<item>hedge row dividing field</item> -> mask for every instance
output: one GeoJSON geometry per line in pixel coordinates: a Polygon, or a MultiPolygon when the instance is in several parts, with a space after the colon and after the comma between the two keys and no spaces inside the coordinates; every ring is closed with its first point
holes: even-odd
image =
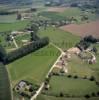
{"type": "Polygon", "coordinates": [[[0,100],[11,100],[11,96],[10,83],[8,78],[8,74],[4,65],[0,62],[0,100]]]}

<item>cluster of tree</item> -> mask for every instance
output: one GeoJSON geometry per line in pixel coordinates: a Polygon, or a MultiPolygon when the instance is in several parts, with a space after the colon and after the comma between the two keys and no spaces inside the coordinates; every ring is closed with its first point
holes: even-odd
{"type": "Polygon", "coordinates": [[[80,41],[80,42],[76,44],[76,48],[77,47],[82,51],[87,49],[90,45],[91,44],[83,40],[80,41]]]}
{"type": "Polygon", "coordinates": [[[90,43],[95,43],[99,41],[99,39],[97,39],[91,35],[89,36],[84,37],[84,39],[83,40],[90,43]]]}
{"type": "Polygon", "coordinates": [[[48,45],[49,41],[49,38],[45,37],[36,41],[31,42],[31,43],[20,48],[15,50],[16,51],[13,51],[7,54],[7,53],[1,44],[0,45],[0,61],[1,61],[6,64],[7,63],[9,63],[13,61],[26,55],[39,49],[47,45],[48,45]]]}
{"type": "Polygon", "coordinates": [[[39,35],[38,37],[37,34],[35,34],[32,30],[31,34],[31,38],[30,41],[36,41],[40,39],[39,35]]]}
{"type": "Polygon", "coordinates": [[[6,58],[5,63],[9,63],[24,56],[39,49],[47,45],[48,45],[49,41],[49,38],[45,37],[44,38],[37,40],[39,41],[31,42],[31,43],[20,48],[12,52],[8,53],[6,58]]]}
{"type": "Polygon", "coordinates": [[[21,13],[17,13],[17,20],[21,20],[22,18],[22,17],[21,13]]]}
{"type": "Polygon", "coordinates": [[[31,36],[30,41],[36,41],[40,40],[40,38],[37,34],[39,27],[38,29],[39,25],[40,24],[35,23],[31,23],[33,24],[28,28],[26,29],[29,31],[31,31],[30,36],[31,36]]]}
{"type": "Polygon", "coordinates": [[[82,21],[85,21],[89,19],[87,15],[83,15],[81,18],[82,21]]]}
{"type": "MultiPolygon", "coordinates": [[[[99,42],[99,39],[97,39],[90,35],[91,36],[87,36],[85,37],[81,40],[80,41],[80,42],[76,44],[76,48],[77,47],[81,50],[85,50],[89,47],[91,43],[95,43],[99,42]]],[[[96,48],[94,46],[93,51],[96,51],[96,48]]]]}
{"type": "Polygon", "coordinates": [[[0,15],[6,15],[15,14],[17,12],[15,11],[10,11],[12,12],[8,11],[0,11],[0,15]]]}
{"type": "Polygon", "coordinates": [[[0,61],[3,62],[5,61],[7,54],[3,46],[0,44],[0,61]]]}

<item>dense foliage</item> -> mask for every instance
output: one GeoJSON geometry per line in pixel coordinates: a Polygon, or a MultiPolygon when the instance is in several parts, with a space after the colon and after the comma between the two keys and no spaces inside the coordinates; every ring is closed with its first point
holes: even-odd
{"type": "Polygon", "coordinates": [[[20,48],[12,52],[8,53],[7,57],[6,58],[5,63],[9,63],[13,61],[26,55],[39,49],[45,46],[49,43],[49,39],[46,37],[43,38],[38,40],[39,41],[31,42],[31,43],[20,48]]]}
{"type": "Polygon", "coordinates": [[[6,52],[2,45],[0,43],[0,61],[4,61],[6,58],[6,52]]]}

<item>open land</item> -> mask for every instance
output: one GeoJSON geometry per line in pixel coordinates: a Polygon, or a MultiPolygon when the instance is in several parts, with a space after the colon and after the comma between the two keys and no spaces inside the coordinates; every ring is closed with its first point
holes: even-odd
{"type": "Polygon", "coordinates": [[[90,35],[93,35],[95,37],[99,37],[99,30],[98,25],[99,27],[99,21],[93,21],[95,22],[91,22],[83,24],[77,25],[78,24],[73,24],[60,27],[61,30],[62,28],[62,30],[70,32],[74,34],[82,37],[90,35]]]}

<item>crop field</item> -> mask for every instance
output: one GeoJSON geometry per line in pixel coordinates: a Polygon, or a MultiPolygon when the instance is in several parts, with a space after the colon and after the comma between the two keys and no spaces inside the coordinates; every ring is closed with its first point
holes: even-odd
{"type": "Polygon", "coordinates": [[[63,31],[67,31],[79,36],[83,37],[87,35],[88,37],[88,35],[92,35],[96,37],[99,37],[99,32],[98,34],[99,30],[99,27],[98,29],[99,23],[99,21],[95,21],[88,23],[84,24],[76,25],[78,24],[73,24],[60,27],[60,29],[65,30],[63,31]]]}
{"type": "Polygon", "coordinates": [[[53,94],[54,95],[59,95],[61,91],[62,92],[66,95],[69,96],[67,95],[73,96],[71,95],[78,96],[83,96],[87,94],[91,94],[93,92],[98,92],[99,90],[99,88],[94,81],[87,80],[83,79],[78,79],[68,78],[65,76],[53,76],[50,81],[50,84],[51,88],[47,91],[45,92],[49,94],[49,95],[53,94]]]}
{"type": "Polygon", "coordinates": [[[8,65],[8,70],[11,78],[11,82],[13,86],[18,82],[21,80],[27,80],[34,83],[39,84],[43,81],[46,75],[54,62],[57,58],[60,53],[59,52],[57,49],[50,45],[48,46],[43,48],[24,57],[20,59],[15,61],[12,63],[8,65]]]}
{"type": "Polygon", "coordinates": [[[23,21],[21,21],[10,23],[0,23],[0,32],[13,31],[24,29],[29,23],[29,21],[27,20],[23,21]]]}
{"type": "Polygon", "coordinates": [[[63,31],[57,28],[49,27],[45,30],[43,28],[39,30],[39,33],[38,33],[41,37],[48,36],[49,37],[51,42],[55,43],[55,44],[63,49],[67,49],[72,47],[76,45],[75,44],[81,39],[79,37],[72,34],[68,32],[63,31]]]}

